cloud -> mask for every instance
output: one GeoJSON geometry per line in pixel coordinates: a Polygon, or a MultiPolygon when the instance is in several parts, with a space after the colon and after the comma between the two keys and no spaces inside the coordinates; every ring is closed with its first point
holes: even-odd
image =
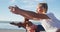
{"type": "Polygon", "coordinates": [[[11,0],[12,3],[16,2],[14,1],[16,0],[11,0]]]}
{"type": "Polygon", "coordinates": [[[39,0],[21,0],[19,1],[23,3],[22,8],[23,6],[23,10],[24,8],[29,10],[35,8],[36,6],[39,2],[39,0]]]}
{"type": "Polygon", "coordinates": [[[18,0],[24,2],[25,3],[30,2],[28,3],[35,2],[40,2],[42,0],[18,0]]]}
{"type": "Polygon", "coordinates": [[[12,5],[16,3],[16,0],[10,0],[9,4],[12,5]]]}

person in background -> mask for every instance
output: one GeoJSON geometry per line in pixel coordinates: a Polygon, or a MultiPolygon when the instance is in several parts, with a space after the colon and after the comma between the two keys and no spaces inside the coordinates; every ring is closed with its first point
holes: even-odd
{"type": "Polygon", "coordinates": [[[18,28],[22,27],[26,29],[26,32],[35,32],[36,26],[37,25],[35,25],[30,21],[28,21],[30,20],[25,18],[24,22],[23,23],[21,22],[17,23],[13,22],[9,23],[13,25],[20,27],[18,28]]]}
{"type": "Polygon", "coordinates": [[[14,25],[20,27],[18,28],[22,27],[26,29],[26,32],[36,32],[45,31],[43,27],[41,25],[37,25],[33,24],[31,21],[28,21],[30,20],[25,18],[24,22],[23,23],[19,22],[19,23],[12,22],[9,24],[14,25]]]}

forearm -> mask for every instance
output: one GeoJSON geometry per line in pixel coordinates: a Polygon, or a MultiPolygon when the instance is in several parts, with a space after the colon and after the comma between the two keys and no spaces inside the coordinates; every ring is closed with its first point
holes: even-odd
{"type": "Polygon", "coordinates": [[[20,9],[18,13],[18,14],[23,16],[24,17],[28,19],[34,19],[34,18],[38,19],[39,17],[38,18],[39,15],[37,13],[30,11],[20,9]]]}
{"type": "Polygon", "coordinates": [[[9,8],[11,12],[15,14],[20,15],[28,19],[31,19],[35,16],[32,14],[37,14],[34,12],[28,11],[21,9],[16,6],[16,7],[11,6],[7,7],[9,8]]]}
{"type": "Polygon", "coordinates": [[[47,15],[43,14],[38,14],[34,12],[21,9],[20,8],[18,14],[23,16],[24,17],[28,19],[49,19],[49,17],[47,15]]]}

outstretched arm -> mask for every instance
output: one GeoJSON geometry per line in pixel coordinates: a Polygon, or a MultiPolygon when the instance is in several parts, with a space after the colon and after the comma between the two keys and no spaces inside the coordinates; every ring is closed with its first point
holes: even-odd
{"type": "Polygon", "coordinates": [[[50,18],[46,15],[42,14],[38,14],[34,12],[26,10],[21,9],[16,6],[17,7],[10,6],[9,8],[12,13],[16,14],[21,15],[26,18],[29,19],[47,19],[50,18]]]}

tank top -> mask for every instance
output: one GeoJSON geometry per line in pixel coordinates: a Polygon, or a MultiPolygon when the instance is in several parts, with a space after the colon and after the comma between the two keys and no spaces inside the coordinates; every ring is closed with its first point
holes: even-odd
{"type": "Polygon", "coordinates": [[[53,14],[50,13],[46,15],[52,19],[40,19],[40,22],[41,24],[44,28],[46,32],[56,32],[58,28],[59,30],[60,28],[60,22],[53,14]]]}

